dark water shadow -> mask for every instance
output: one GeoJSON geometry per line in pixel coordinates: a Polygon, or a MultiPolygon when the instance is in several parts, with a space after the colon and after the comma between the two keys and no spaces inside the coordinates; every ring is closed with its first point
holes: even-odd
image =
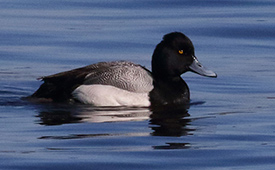
{"type": "Polygon", "coordinates": [[[172,136],[176,137],[188,135],[191,133],[188,133],[195,130],[185,127],[191,123],[191,119],[188,119],[189,115],[190,116],[187,109],[168,109],[170,110],[160,111],[153,111],[151,115],[150,116],[150,122],[149,127],[153,130],[152,135],[155,136],[172,136]]]}
{"type": "MultiPolygon", "coordinates": [[[[189,118],[190,114],[188,113],[189,105],[188,106],[184,106],[180,107],[172,108],[158,110],[154,110],[150,116],[149,125],[149,126],[152,130],[151,136],[155,136],[176,137],[186,136],[188,135],[192,135],[191,131],[195,131],[195,129],[190,128],[187,126],[191,124],[192,119],[189,118]]],[[[190,143],[184,142],[178,142],[174,143],[172,142],[168,142],[163,145],[152,146],[153,149],[187,149],[191,147],[190,143]]]]}

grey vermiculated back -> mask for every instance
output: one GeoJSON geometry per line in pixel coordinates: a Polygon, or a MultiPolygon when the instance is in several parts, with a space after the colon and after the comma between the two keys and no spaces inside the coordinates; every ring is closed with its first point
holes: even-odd
{"type": "Polygon", "coordinates": [[[85,77],[84,84],[88,85],[91,84],[97,84],[110,85],[126,90],[139,93],[145,93],[150,92],[153,88],[153,79],[150,72],[146,69],[140,65],[125,61],[116,61],[114,62],[103,62],[91,65],[90,66],[93,70],[85,77]]]}

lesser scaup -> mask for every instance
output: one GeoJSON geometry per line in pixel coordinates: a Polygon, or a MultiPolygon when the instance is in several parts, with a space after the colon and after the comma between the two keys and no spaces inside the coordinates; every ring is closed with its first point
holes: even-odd
{"type": "Polygon", "coordinates": [[[76,101],[86,104],[91,104],[97,106],[143,106],[170,105],[185,104],[190,102],[190,97],[189,88],[180,75],[187,71],[191,71],[204,76],[213,77],[217,77],[216,73],[207,69],[200,64],[194,54],[194,47],[190,39],[182,33],[178,32],[172,32],[164,36],[162,41],[155,48],[152,58],[152,72],[140,65],[125,61],[103,62],[72,70],[40,78],[45,81],[36,92],[30,98],[37,98],[41,101],[66,102],[76,101]]]}

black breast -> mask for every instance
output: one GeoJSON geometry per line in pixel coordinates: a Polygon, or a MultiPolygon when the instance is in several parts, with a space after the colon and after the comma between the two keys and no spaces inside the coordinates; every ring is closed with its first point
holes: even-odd
{"type": "Polygon", "coordinates": [[[178,105],[189,104],[190,100],[190,96],[189,89],[187,85],[183,79],[179,77],[180,78],[169,80],[154,80],[153,85],[154,85],[154,89],[149,93],[150,101],[152,106],[171,105],[178,105]]]}

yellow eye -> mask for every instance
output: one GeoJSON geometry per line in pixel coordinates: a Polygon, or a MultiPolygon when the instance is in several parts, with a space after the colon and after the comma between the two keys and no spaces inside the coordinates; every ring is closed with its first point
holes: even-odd
{"type": "Polygon", "coordinates": [[[179,50],[179,52],[178,50],[179,54],[183,54],[183,50],[179,50]]]}

